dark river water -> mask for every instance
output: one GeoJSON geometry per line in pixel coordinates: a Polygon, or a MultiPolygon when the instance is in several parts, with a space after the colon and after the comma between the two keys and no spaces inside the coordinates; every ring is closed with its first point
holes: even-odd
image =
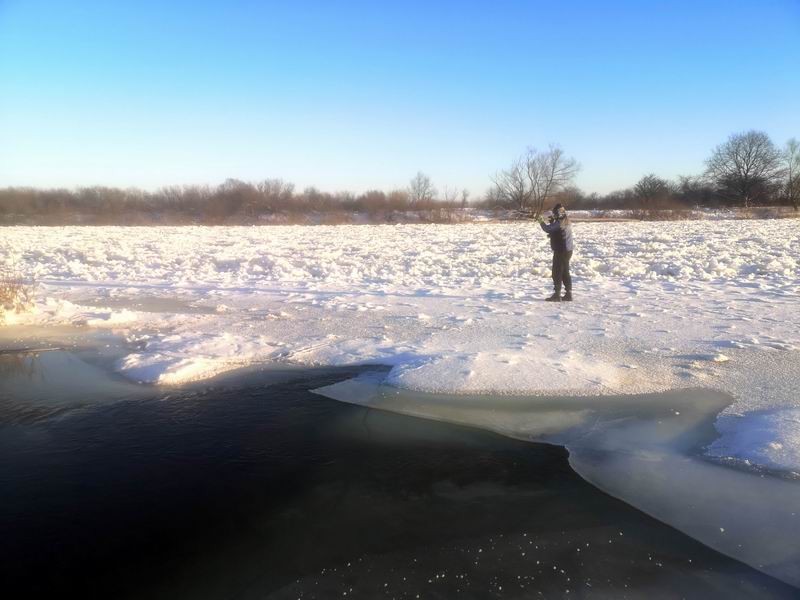
{"type": "Polygon", "coordinates": [[[570,468],[563,448],[511,440],[483,431],[363,408],[330,400],[308,391],[357,375],[358,369],[249,372],[179,389],[136,386],[113,377],[77,352],[48,352],[37,355],[0,355],[0,574],[5,597],[166,598],[735,598],[792,598],[800,592],[708,548],[585,483],[570,468]]]}

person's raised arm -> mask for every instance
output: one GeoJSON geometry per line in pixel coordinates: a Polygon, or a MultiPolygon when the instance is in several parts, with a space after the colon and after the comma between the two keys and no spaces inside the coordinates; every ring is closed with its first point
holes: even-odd
{"type": "Polygon", "coordinates": [[[561,229],[561,221],[557,219],[549,223],[545,223],[543,219],[540,216],[538,220],[542,229],[547,233],[552,233],[561,229]]]}

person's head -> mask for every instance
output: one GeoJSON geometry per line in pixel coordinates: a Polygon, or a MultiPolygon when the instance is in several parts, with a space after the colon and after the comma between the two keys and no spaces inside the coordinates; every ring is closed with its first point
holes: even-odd
{"type": "Polygon", "coordinates": [[[552,210],[552,214],[554,219],[560,219],[566,217],[566,210],[562,204],[559,203],[554,206],[552,210]]]}

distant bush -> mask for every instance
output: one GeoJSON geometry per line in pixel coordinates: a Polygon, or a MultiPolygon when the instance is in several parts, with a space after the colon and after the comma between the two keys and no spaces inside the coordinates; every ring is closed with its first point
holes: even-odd
{"type": "Polygon", "coordinates": [[[29,309],[33,300],[33,293],[34,287],[32,283],[25,281],[16,269],[13,267],[0,267],[0,323],[5,322],[5,315],[10,312],[17,313],[22,312],[29,309]]]}

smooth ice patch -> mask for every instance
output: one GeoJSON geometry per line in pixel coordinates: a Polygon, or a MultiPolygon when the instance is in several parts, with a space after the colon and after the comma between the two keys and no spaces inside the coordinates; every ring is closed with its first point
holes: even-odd
{"type": "Polygon", "coordinates": [[[393,368],[387,382],[396,387],[425,392],[519,394],[534,391],[538,393],[567,392],[584,393],[600,393],[619,384],[619,370],[616,366],[574,351],[566,351],[562,354],[504,351],[467,353],[438,357],[417,363],[403,364],[393,368]]]}

